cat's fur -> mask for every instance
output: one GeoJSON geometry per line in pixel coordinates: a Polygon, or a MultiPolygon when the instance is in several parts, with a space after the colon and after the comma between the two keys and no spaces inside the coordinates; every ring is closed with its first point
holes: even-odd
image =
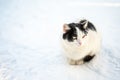
{"type": "Polygon", "coordinates": [[[92,58],[98,54],[100,50],[101,39],[100,35],[94,25],[90,22],[84,19],[79,22],[77,23],[64,24],[63,26],[63,30],[62,43],[64,51],[68,59],[70,65],[71,64],[83,64],[84,62],[88,62],[92,60],[92,58]]]}

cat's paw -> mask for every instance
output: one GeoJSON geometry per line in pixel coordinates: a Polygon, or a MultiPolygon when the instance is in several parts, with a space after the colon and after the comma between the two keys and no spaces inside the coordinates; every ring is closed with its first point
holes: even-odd
{"type": "Polygon", "coordinates": [[[77,60],[77,65],[80,65],[84,63],[84,61],[82,60],[77,60]]]}
{"type": "Polygon", "coordinates": [[[68,59],[68,63],[71,65],[77,65],[77,61],[72,59],[68,59]]]}
{"type": "Polygon", "coordinates": [[[84,63],[83,60],[78,60],[68,59],[69,64],[72,65],[80,65],[84,63]]]}
{"type": "Polygon", "coordinates": [[[85,62],[89,62],[93,59],[95,55],[88,55],[84,57],[83,61],[85,62]]]}

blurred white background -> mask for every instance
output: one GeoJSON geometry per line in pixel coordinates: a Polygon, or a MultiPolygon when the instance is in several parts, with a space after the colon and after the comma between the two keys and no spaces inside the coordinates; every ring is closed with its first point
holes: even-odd
{"type": "Polygon", "coordinates": [[[119,38],[120,30],[119,26],[120,20],[120,1],[118,0],[90,0],[92,1],[84,0],[30,0],[0,0],[0,80],[89,80],[118,80],[120,77],[119,78],[120,70],[120,53],[119,55],[120,47],[120,36],[119,38]],[[102,45],[101,54],[98,59],[92,62],[94,63],[84,64],[86,65],[72,66],[68,65],[62,53],[60,46],[60,42],[62,31],[62,26],[64,23],[75,22],[73,21],[78,21],[82,18],[85,18],[92,22],[101,32],[102,34],[102,41],[103,41],[102,45]]]}

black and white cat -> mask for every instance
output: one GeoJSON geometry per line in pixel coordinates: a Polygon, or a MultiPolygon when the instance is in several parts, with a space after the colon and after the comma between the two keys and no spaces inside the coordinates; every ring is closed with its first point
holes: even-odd
{"type": "Polygon", "coordinates": [[[65,24],[64,23],[63,28],[62,43],[64,51],[68,59],[69,64],[76,64],[74,65],[83,64],[84,62],[88,62],[91,61],[94,57],[94,56],[98,54],[100,50],[101,40],[101,39],[100,35],[95,27],[92,23],[85,19],[81,20],[79,21],[81,22],[75,23],[65,24]]]}

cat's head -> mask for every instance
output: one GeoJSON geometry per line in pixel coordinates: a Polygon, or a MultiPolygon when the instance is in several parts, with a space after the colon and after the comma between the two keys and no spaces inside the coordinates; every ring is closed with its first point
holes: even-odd
{"type": "Polygon", "coordinates": [[[65,24],[63,26],[63,39],[70,43],[75,43],[76,44],[83,45],[86,41],[88,37],[89,31],[89,30],[96,31],[96,29],[92,23],[84,19],[85,20],[81,20],[79,23],[75,23],[65,24]]]}

